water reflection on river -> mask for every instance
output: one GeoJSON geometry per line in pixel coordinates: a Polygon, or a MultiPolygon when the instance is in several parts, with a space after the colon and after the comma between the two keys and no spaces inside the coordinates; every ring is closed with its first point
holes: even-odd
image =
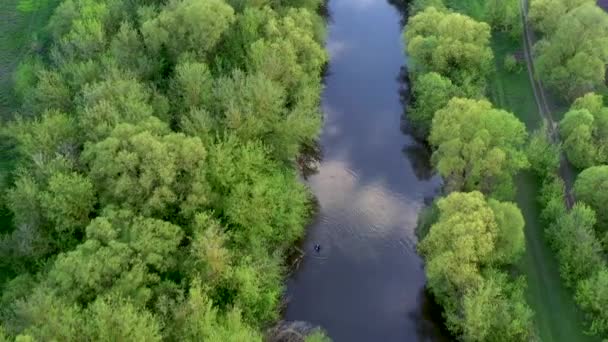
{"type": "Polygon", "coordinates": [[[399,12],[385,0],[331,0],[329,4],[330,23],[327,47],[331,56],[323,102],[325,126],[321,139],[323,158],[317,173],[308,177],[308,182],[319,203],[319,212],[309,231],[304,246],[307,256],[288,284],[289,303],[285,319],[306,321],[323,326],[335,341],[413,341],[440,340],[439,323],[429,318],[429,305],[424,293],[425,280],[421,260],[415,251],[416,238],[414,232],[418,212],[424,205],[424,201],[437,193],[440,181],[431,173],[426,149],[401,130],[403,106],[400,100],[400,76],[404,62],[399,12]],[[320,252],[314,252],[314,244],[321,244],[320,252]]]}

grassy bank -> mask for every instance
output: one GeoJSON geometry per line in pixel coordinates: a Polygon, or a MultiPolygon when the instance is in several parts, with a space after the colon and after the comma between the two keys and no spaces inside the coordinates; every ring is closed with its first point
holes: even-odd
{"type": "MultiPolygon", "coordinates": [[[[531,172],[523,172],[517,179],[517,204],[521,209],[526,222],[526,253],[521,263],[521,270],[526,274],[528,282],[527,300],[536,313],[535,320],[540,341],[594,341],[596,340],[583,334],[584,327],[582,314],[578,311],[571,292],[562,285],[557,262],[544,237],[544,228],[541,223],[539,215],[541,209],[536,199],[540,188],[539,179],[531,172]]],[[[521,51],[521,44],[510,39],[505,34],[495,33],[492,42],[498,71],[489,84],[488,93],[495,105],[512,112],[525,123],[530,133],[542,125],[542,119],[539,115],[532,88],[524,65],[517,73],[511,73],[505,70],[503,62],[506,55],[521,51]]]]}

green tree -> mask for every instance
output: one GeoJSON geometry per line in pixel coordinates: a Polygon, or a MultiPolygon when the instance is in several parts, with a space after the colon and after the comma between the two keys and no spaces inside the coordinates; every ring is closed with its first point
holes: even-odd
{"type": "Polygon", "coordinates": [[[109,51],[116,64],[130,71],[140,79],[156,79],[158,75],[162,75],[162,60],[156,56],[148,52],[137,28],[128,22],[123,22],[111,41],[109,51]]]}
{"type": "Polygon", "coordinates": [[[206,64],[194,62],[183,62],[176,65],[173,88],[175,98],[180,100],[176,102],[181,111],[185,111],[196,108],[207,108],[211,106],[213,92],[214,80],[209,69],[206,64]]]}
{"type": "Polygon", "coordinates": [[[426,261],[426,270],[428,286],[444,309],[448,327],[452,332],[463,335],[466,339],[475,341],[500,340],[500,336],[510,340],[520,340],[529,334],[531,312],[525,303],[520,284],[509,284],[507,277],[492,267],[515,264],[524,251],[523,217],[515,205],[491,200],[487,201],[480,192],[462,193],[454,192],[437,202],[439,213],[437,222],[431,226],[429,233],[419,244],[419,249],[426,261]]]}
{"type": "Polygon", "coordinates": [[[579,284],[576,295],[577,302],[581,305],[582,308],[588,312],[588,316],[591,321],[590,332],[598,334],[606,334],[608,331],[608,312],[606,309],[608,306],[608,269],[604,266],[603,268],[588,278],[581,281],[579,284]]]}
{"type": "Polygon", "coordinates": [[[595,0],[530,0],[529,16],[536,29],[546,34],[551,34],[557,30],[563,17],[572,10],[584,4],[591,3],[595,3],[595,0]]]}
{"type": "Polygon", "coordinates": [[[40,205],[45,217],[51,221],[59,238],[64,235],[71,238],[76,231],[80,232],[85,228],[89,221],[89,216],[93,211],[95,200],[95,195],[92,184],[90,180],[76,173],[68,174],[56,173],[49,180],[47,191],[43,192],[40,196],[40,205]]]}
{"type": "Polygon", "coordinates": [[[485,100],[474,100],[458,98],[451,99],[446,107],[436,112],[433,122],[429,141],[435,148],[432,159],[440,174],[445,178],[447,189],[468,191],[479,190],[487,194],[491,194],[501,197],[508,197],[515,191],[511,179],[518,171],[527,167],[529,163],[523,150],[527,135],[525,127],[513,114],[502,110],[492,108],[492,104],[485,100]]]}
{"type": "Polygon", "coordinates": [[[32,96],[32,92],[36,84],[37,78],[37,73],[43,70],[44,66],[41,61],[37,58],[30,57],[20,62],[18,66],[13,75],[14,89],[16,95],[22,100],[23,100],[29,96],[32,96]]]}
{"type": "Polygon", "coordinates": [[[574,206],[570,212],[558,218],[555,224],[548,229],[548,234],[552,244],[557,253],[560,266],[560,272],[562,277],[569,286],[576,286],[577,282],[588,277],[595,272],[602,263],[601,253],[602,249],[596,237],[593,227],[596,221],[595,213],[589,206],[579,203],[574,206]]]}
{"type": "Polygon", "coordinates": [[[160,324],[150,313],[135,307],[127,301],[112,297],[97,300],[84,311],[75,304],[71,304],[63,298],[53,295],[51,290],[47,288],[38,288],[29,298],[27,302],[22,302],[18,305],[17,310],[20,321],[28,326],[21,338],[29,338],[33,340],[51,340],[76,341],[84,339],[99,341],[160,341],[160,324]]]}
{"type": "Polygon", "coordinates": [[[230,77],[220,78],[215,85],[214,107],[212,111],[219,120],[221,126],[228,130],[244,142],[251,141],[261,141],[270,148],[272,156],[277,160],[286,161],[293,160],[298,152],[302,144],[309,142],[317,135],[320,127],[320,116],[317,109],[309,109],[298,107],[291,110],[287,108],[287,95],[283,87],[279,84],[270,80],[262,73],[247,74],[236,70],[230,77]]]}
{"type": "Polygon", "coordinates": [[[44,113],[41,117],[31,120],[19,117],[9,124],[5,132],[17,142],[17,150],[21,156],[21,161],[38,180],[46,180],[54,171],[69,171],[77,165],[78,151],[80,144],[78,136],[78,128],[74,119],[63,113],[52,111],[44,113]]]}
{"type": "Polygon", "coordinates": [[[524,292],[525,286],[525,280],[521,278],[514,282],[509,281],[508,275],[494,270],[490,270],[486,274],[481,286],[466,294],[463,301],[464,319],[463,326],[463,340],[470,341],[525,341],[531,336],[533,312],[526,303],[524,292]]]}
{"type": "Polygon", "coordinates": [[[523,26],[521,19],[520,0],[489,0],[485,2],[484,15],[485,20],[495,29],[507,32],[515,39],[519,39],[521,37],[523,26]]]}
{"type": "Polygon", "coordinates": [[[608,62],[608,42],[605,38],[608,33],[608,14],[594,3],[586,3],[561,16],[554,31],[549,32],[543,40],[539,41],[535,47],[538,54],[536,65],[539,76],[549,85],[559,91],[561,95],[568,99],[572,99],[594,90],[604,83],[606,74],[606,66],[608,62]]]}
{"type": "Polygon", "coordinates": [[[158,273],[170,271],[176,266],[176,252],[183,236],[181,228],[165,221],[135,216],[127,211],[107,210],[104,216],[93,219],[86,230],[86,240],[74,250],[66,253],[59,254],[45,281],[54,293],[72,302],[85,303],[93,302],[99,295],[110,294],[130,299],[137,305],[144,305],[151,297],[151,285],[160,281],[158,273]]]}
{"type": "Polygon", "coordinates": [[[36,115],[49,110],[64,112],[70,112],[73,107],[73,95],[67,81],[64,76],[55,70],[44,70],[38,71],[34,90],[25,94],[24,103],[24,112],[31,115],[36,115]]]}
{"type": "Polygon", "coordinates": [[[99,298],[91,305],[87,309],[83,314],[86,318],[86,322],[84,326],[84,335],[88,340],[109,342],[116,341],[135,341],[140,342],[157,341],[161,341],[161,325],[157,318],[153,316],[150,312],[135,306],[129,301],[112,296],[105,298],[99,298]]]}
{"type": "Polygon", "coordinates": [[[188,217],[207,204],[206,184],[204,171],[206,150],[199,138],[186,136],[180,133],[169,133],[168,127],[154,117],[137,125],[124,124],[118,125],[106,139],[94,144],[87,145],[81,158],[89,165],[89,174],[100,194],[100,202],[104,205],[115,203],[146,215],[155,215],[162,217],[179,213],[188,217]],[[171,212],[177,208],[179,212],[171,212]]]}
{"type": "Polygon", "coordinates": [[[530,138],[526,151],[527,156],[530,162],[531,168],[538,174],[544,177],[546,175],[555,174],[559,167],[560,161],[560,145],[554,144],[551,140],[549,131],[545,124],[543,127],[533,132],[530,138]]]}
{"type": "Polygon", "coordinates": [[[75,341],[81,336],[83,336],[84,318],[79,307],[54,294],[51,289],[43,287],[39,287],[24,301],[17,302],[16,313],[17,319],[22,327],[25,327],[22,338],[28,337],[32,340],[40,340],[75,341]]]}
{"type": "Polygon", "coordinates": [[[483,93],[485,85],[485,78],[493,69],[493,53],[489,46],[490,34],[490,27],[485,23],[481,23],[461,14],[442,11],[430,7],[410,18],[404,35],[407,45],[407,52],[413,62],[415,72],[435,72],[450,79],[453,83],[461,87],[476,89],[475,93],[483,93]]]}
{"type": "MultiPolygon", "coordinates": [[[[225,33],[226,38],[219,43],[218,49],[219,51],[214,60],[216,67],[222,70],[232,70],[236,69],[245,70],[250,62],[250,47],[255,42],[266,35],[266,25],[272,20],[276,20],[277,13],[267,6],[247,6],[242,12],[238,14],[234,23],[225,33]]],[[[246,2],[249,0],[233,0],[231,2],[246,2]]],[[[233,5],[236,10],[240,5],[233,5]]],[[[259,1],[262,3],[266,1],[259,1]]]]}
{"type": "Polygon", "coordinates": [[[289,103],[295,103],[306,100],[314,106],[318,104],[319,83],[321,71],[327,60],[327,55],[313,34],[316,22],[313,15],[305,9],[290,9],[285,17],[278,19],[270,19],[265,28],[265,37],[256,41],[250,46],[248,70],[261,73],[271,80],[276,82],[285,87],[289,95],[289,103]]]}
{"type": "Polygon", "coordinates": [[[557,218],[566,214],[566,199],[565,197],[566,193],[564,181],[556,172],[552,174],[548,174],[544,180],[543,178],[542,186],[540,191],[539,200],[543,208],[541,214],[541,218],[545,224],[550,225],[554,223],[557,218]]]}
{"type": "MultiPolygon", "coordinates": [[[[490,265],[497,264],[514,264],[523,253],[525,246],[523,231],[524,222],[520,211],[515,205],[509,202],[500,202],[493,199],[486,200],[480,192],[463,193],[455,192],[438,201],[439,215],[438,220],[430,229],[429,233],[421,243],[419,248],[424,256],[431,260],[450,251],[449,257],[462,261],[463,266],[462,270],[466,270],[466,264],[490,265]]],[[[452,267],[449,265],[443,265],[440,267],[452,267]]]]}
{"type": "Polygon", "coordinates": [[[525,239],[523,229],[525,222],[520,210],[514,203],[508,202],[500,202],[493,199],[488,199],[488,204],[492,210],[496,222],[498,226],[495,241],[495,250],[491,259],[496,262],[504,264],[514,264],[524,252],[525,248],[525,239]]]}
{"type": "MultiPolygon", "coordinates": [[[[438,220],[430,229],[429,233],[419,245],[419,249],[427,262],[426,268],[429,286],[441,303],[456,302],[461,290],[477,288],[484,279],[479,272],[479,265],[490,263],[495,247],[495,243],[498,229],[494,214],[481,193],[477,192],[469,193],[459,193],[455,192],[444,198],[439,200],[437,204],[440,212],[438,220]]],[[[447,310],[456,310],[452,306],[447,310]]]]}
{"type": "Polygon", "coordinates": [[[209,150],[208,178],[213,196],[211,202],[216,210],[232,228],[232,236],[239,248],[255,251],[266,250],[265,246],[273,246],[274,251],[284,249],[301,237],[302,231],[301,227],[305,224],[309,209],[308,204],[308,196],[303,185],[293,181],[295,176],[293,172],[283,168],[268,158],[266,150],[258,143],[242,143],[232,137],[229,137],[209,150]],[[257,215],[250,215],[253,211],[257,215]]]}
{"type": "Polygon", "coordinates": [[[155,17],[143,23],[141,29],[145,44],[159,55],[165,48],[169,56],[174,62],[183,54],[187,53],[204,60],[220,40],[225,32],[234,21],[234,10],[222,0],[210,0],[206,1],[194,0],[173,0],[168,2],[161,12],[155,17]]]}
{"type": "Polygon", "coordinates": [[[412,91],[414,99],[414,105],[408,110],[408,117],[419,135],[426,138],[430,132],[432,121],[436,112],[445,107],[452,98],[460,93],[457,87],[448,79],[434,72],[421,74],[413,83],[412,91]]]}
{"type": "Polygon", "coordinates": [[[97,141],[106,138],[119,123],[139,123],[154,114],[154,109],[151,104],[151,95],[148,89],[133,77],[118,74],[118,70],[114,70],[105,80],[86,85],[82,90],[81,111],[79,118],[80,127],[85,133],[88,141],[97,141]]]}
{"type": "Polygon", "coordinates": [[[608,166],[604,165],[589,168],[580,173],[576,180],[574,187],[574,193],[578,201],[585,203],[593,209],[597,215],[598,220],[598,224],[601,228],[600,231],[604,233],[608,230],[608,212],[606,212],[606,205],[608,202],[608,166]]]}
{"type": "Polygon", "coordinates": [[[603,163],[608,162],[608,108],[604,107],[601,95],[590,93],[574,101],[570,111],[566,113],[560,124],[560,133],[564,142],[564,149],[569,159],[573,165],[579,168],[584,168],[603,163]]]}
{"type": "Polygon", "coordinates": [[[190,290],[188,298],[174,313],[176,330],[173,337],[177,340],[188,341],[207,341],[214,342],[231,341],[242,342],[257,341],[261,342],[263,340],[261,335],[250,327],[241,321],[241,316],[239,310],[234,308],[229,311],[227,315],[220,315],[210,299],[207,297],[202,288],[200,280],[196,280],[190,290]]]}

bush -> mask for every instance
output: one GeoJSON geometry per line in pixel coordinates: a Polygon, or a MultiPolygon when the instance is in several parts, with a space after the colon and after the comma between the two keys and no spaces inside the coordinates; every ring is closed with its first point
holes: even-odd
{"type": "Polygon", "coordinates": [[[517,60],[514,55],[510,54],[509,54],[505,56],[504,63],[504,69],[511,73],[515,73],[521,71],[521,66],[519,62],[517,60]]]}
{"type": "Polygon", "coordinates": [[[549,132],[545,124],[542,128],[532,133],[526,151],[532,170],[539,175],[544,177],[544,176],[556,173],[559,167],[560,161],[560,146],[554,144],[550,141],[549,132]]]}

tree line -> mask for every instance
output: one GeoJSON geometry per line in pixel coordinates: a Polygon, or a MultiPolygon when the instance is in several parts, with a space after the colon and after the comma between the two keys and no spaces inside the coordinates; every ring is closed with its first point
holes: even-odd
{"type": "Polygon", "coordinates": [[[295,175],[295,159],[301,148],[312,143],[320,130],[321,71],[328,57],[322,46],[325,33],[324,21],[318,14],[320,0],[63,0],[46,27],[48,37],[43,54],[28,56],[15,73],[15,89],[22,104],[14,119],[2,126],[2,140],[15,147],[18,159],[1,204],[14,223],[0,236],[0,266],[10,279],[3,285],[0,300],[0,340],[51,340],[150,341],[165,340],[262,341],[264,329],[279,317],[288,250],[301,238],[311,210],[311,197],[295,175]]]}
{"type": "Polygon", "coordinates": [[[530,167],[525,147],[529,136],[524,125],[511,113],[494,107],[485,97],[487,80],[494,71],[494,55],[490,46],[491,30],[512,32],[515,37],[521,29],[517,1],[487,1],[480,21],[452,10],[450,1],[422,0],[412,2],[411,10],[414,14],[409,20],[404,33],[407,54],[410,58],[413,103],[408,112],[408,117],[417,135],[427,140],[433,149],[432,163],[444,180],[445,197],[438,199],[419,223],[419,250],[425,261],[428,288],[442,308],[447,328],[457,337],[467,341],[521,341],[529,339],[534,335],[532,321],[533,314],[524,297],[525,278],[517,273],[514,266],[525,252],[524,219],[518,207],[510,201],[515,193],[513,178],[520,170],[530,167]]]}
{"type": "Polygon", "coordinates": [[[606,336],[608,329],[607,272],[608,230],[606,214],[608,171],[606,154],[608,111],[604,103],[606,67],[608,60],[606,40],[608,17],[593,1],[533,0],[530,5],[530,19],[541,38],[534,48],[538,77],[566,101],[576,99],[559,124],[561,144],[552,144],[546,126],[528,137],[522,124],[510,113],[494,108],[485,98],[486,79],[493,73],[493,55],[489,45],[491,30],[511,31],[516,37],[520,19],[515,13],[520,7],[518,1],[485,2],[479,11],[471,13],[474,18],[455,12],[450,8],[464,5],[447,0],[420,0],[412,2],[411,11],[415,14],[410,20],[404,36],[411,62],[412,90],[414,102],[409,111],[409,118],[417,134],[428,141],[433,149],[432,161],[445,183],[446,197],[439,199],[430,211],[421,217],[419,250],[425,259],[429,290],[443,307],[447,326],[451,332],[465,340],[523,340],[535,337],[531,327],[532,314],[522,295],[524,282],[522,278],[513,278],[511,267],[523,250],[523,219],[515,204],[499,201],[509,200],[515,191],[512,178],[518,171],[531,167],[543,181],[539,201],[544,209],[541,215],[547,237],[556,254],[565,284],[574,289],[576,301],[590,321],[588,333],[606,336]],[[573,186],[573,194],[577,201],[573,208],[566,208],[566,187],[559,175],[561,150],[580,172],[573,186]],[[500,236],[509,236],[508,243],[500,236]]]}
{"type": "Polygon", "coordinates": [[[536,45],[538,76],[565,100],[569,101],[575,99],[559,124],[560,145],[553,145],[548,141],[546,132],[537,132],[532,139],[529,154],[536,171],[544,181],[539,200],[543,207],[542,216],[546,225],[546,234],[557,255],[561,275],[567,285],[575,291],[575,300],[585,313],[589,322],[589,333],[604,337],[608,336],[608,261],[606,257],[608,250],[608,223],[607,219],[608,191],[608,158],[605,151],[608,146],[608,110],[604,103],[606,68],[608,61],[608,42],[605,38],[608,33],[608,15],[591,0],[564,1],[533,0],[530,4],[530,18],[535,28],[542,37],[536,45]],[[566,188],[565,183],[558,175],[560,151],[564,152],[568,160],[577,170],[578,174],[572,188],[572,193],[577,203],[571,208],[565,208],[566,188]]]}

